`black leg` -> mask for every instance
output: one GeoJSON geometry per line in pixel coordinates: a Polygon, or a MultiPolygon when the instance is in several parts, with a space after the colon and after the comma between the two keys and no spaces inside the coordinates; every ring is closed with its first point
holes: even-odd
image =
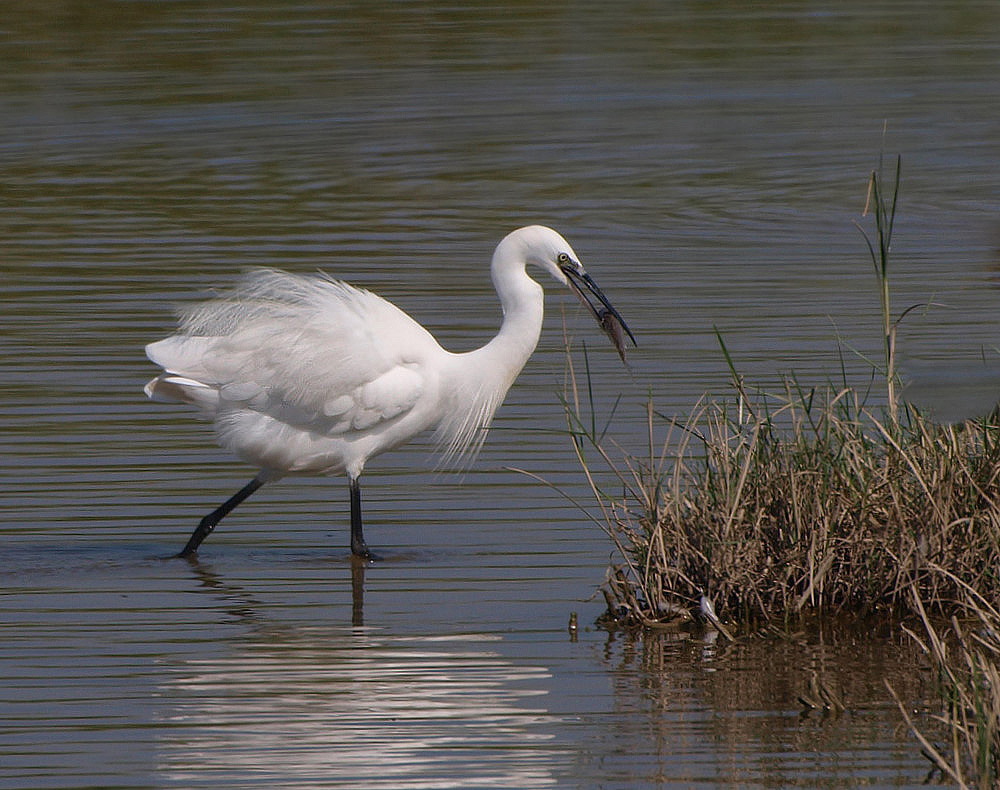
{"type": "Polygon", "coordinates": [[[353,555],[369,562],[380,558],[368,548],[363,536],[363,528],[361,512],[361,498],[360,485],[356,477],[349,480],[350,490],[351,522],[351,550],[353,555]]]}
{"type": "Polygon", "coordinates": [[[196,551],[201,543],[214,529],[219,522],[229,513],[261,487],[268,479],[262,475],[258,475],[245,486],[220,506],[202,519],[185,546],[177,556],[182,557],[187,557],[196,551]]]}

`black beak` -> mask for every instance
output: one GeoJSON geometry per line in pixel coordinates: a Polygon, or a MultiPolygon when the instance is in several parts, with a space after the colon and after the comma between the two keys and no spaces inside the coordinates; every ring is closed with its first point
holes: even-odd
{"type": "Polygon", "coordinates": [[[586,305],[596,320],[615,343],[620,355],[624,358],[623,344],[617,339],[616,335],[620,336],[619,326],[627,335],[634,345],[638,346],[635,338],[622,317],[587,272],[580,271],[578,264],[568,264],[560,267],[562,271],[567,277],[569,284],[582,303],[586,305]],[[597,300],[598,305],[593,301],[592,297],[597,300]]]}

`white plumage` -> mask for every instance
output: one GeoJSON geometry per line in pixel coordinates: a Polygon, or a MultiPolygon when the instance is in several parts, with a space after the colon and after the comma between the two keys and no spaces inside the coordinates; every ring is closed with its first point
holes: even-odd
{"type": "Polygon", "coordinates": [[[213,421],[220,444],[261,470],[254,480],[200,523],[181,555],[190,555],[223,517],[261,485],[289,473],[346,473],[351,484],[352,550],[357,556],[372,558],[362,536],[359,477],[368,459],[403,443],[424,430],[433,429],[447,461],[477,452],[498,406],[537,344],[543,317],[543,289],[524,271],[527,264],[537,265],[578,293],[607,331],[620,326],[632,337],[624,322],[583,269],[568,243],[552,229],[533,225],[508,234],[495,251],[490,271],[505,314],[499,334],[483,347],[467,353],[448,353],[420,324],[380,296],[322,275],[305,276],[265,269],[252,271],[231,291],[186,311],[177,334],[146,346],[147,356],[165,371],[146,385],[145,392],[153,400],[190,403],[213,421]]]}

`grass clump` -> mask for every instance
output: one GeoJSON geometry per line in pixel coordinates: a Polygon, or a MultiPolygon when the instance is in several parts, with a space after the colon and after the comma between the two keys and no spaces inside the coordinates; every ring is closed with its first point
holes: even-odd
{"type": "Polygon", "coordinates": [[[745,385],[719,336],[732,376],[732,394],[723,400],[702,399],[686,419],[665,419],[648,405],[649,446],[642,456],[620,452],[584,418],[572,366],[566,411],[577,454],[602,510],[602,524],[620,554],[603,588],[608,608],[603,620],[612,625],[658,627],[694,616],[749,625],[783,622],[803,613],[918,612],[915,599],[941,611],[971,588],[986,600],[1000,600],[1000,426],[995,415],[958,426],[938,426],[899,401],[895,355],[896,327],[906,314],[892,316],[889,289],[889,258],[899,183],[898,159],[890,192],[884,192],[881,165],[868,182],[875,236],[864,235],[878,280],[884,349],[875,377],[885,382],[887,406],[879,412],[867,405],[868,394],[848,386],[805,389],[790,375],[779,392],[756,392],[745,385]],[[612,472],[614,483],[605,487],[591,465],[595,452],[612,472]],[[653,444],[662,423],[666,439],[653,444]]]}
{"type": "MultiPolygon", "coordinates": [[[[995,597],[1000,589],[1000,426],[992,419],[942,429],[910,411],[903,422],[883,421],[866,409],[853,389],[802,393],[791,380],[782,394],[749,396],[743,387],[730,401],[703,401],[685,422],[670,421],[661,453],[614,462],[603,443],[577,431],[577,450],[584,465],[591,448],[612,464],[622,494],[607,495],[588,467],[588,477],[601,504],[605,526],[623,560],[612,569],[604,589],[609,621],[626,626],[653,626],[700,612],[711,604],[720,618],[747,623],[780,622],[803,612],[866,613],[912,610],[912,588],[937,607],[957,598],[964,583],[995,597]]],[[[650,429],[656,416],[650,408],[650,429]]]]}

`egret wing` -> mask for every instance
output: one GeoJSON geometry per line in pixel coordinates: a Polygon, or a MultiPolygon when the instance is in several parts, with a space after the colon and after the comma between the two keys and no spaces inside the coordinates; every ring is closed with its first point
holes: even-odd
{"type": "Polygon", "coordinates": [[[329,435],[368,430],[379,423],[399,417],[413,408],[425,390],[426,359],[441,349],[430,334],[398,308],[374,294],[324,277],[304,277],[268,270],[253,271],[233,292],[195,307],[184,320],[180,334],[151,345],[146,352],[172,376],[205,384],[218,393],[217,411],[238,408],[252,409],[286,424],[329,435]]]}

